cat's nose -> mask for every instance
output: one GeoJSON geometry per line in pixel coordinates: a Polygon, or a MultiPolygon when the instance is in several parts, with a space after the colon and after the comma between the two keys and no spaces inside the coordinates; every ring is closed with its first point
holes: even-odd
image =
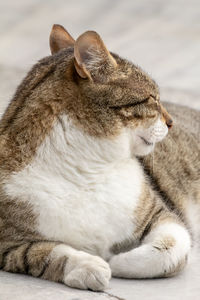
{"type": "Polygon", "coordinates": [[[166,124],[169,130],[173,125],[173,120],[170,118],[169,118],[166,120],[166,124]]]}
{"type": "Polygon", "coordinates": [[[171,117],[164,107],[163,106],[162,104],[160,105],[162,116],[163,121],[165,122],[169,130],[173,125],[173,121],[171,117]]]}

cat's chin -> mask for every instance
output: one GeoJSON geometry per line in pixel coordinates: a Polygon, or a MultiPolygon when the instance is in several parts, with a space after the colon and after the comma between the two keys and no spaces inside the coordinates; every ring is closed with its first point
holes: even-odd
{"type": "Polygon", "coordinates": [[[155,144],[156,143],[150,143],[152,144],[138,145],[136,146],[133,152],[134,156],[145,156],[149,154],[154,150],[155,144]]]}
{"type": "Polygon", "coordinates": [[[156,142],[156,141],[149,140],[151,139],[145,136],[146,135],[138,134],[137,132],[133,132],[135,133],[132,136],[132,155],[135,156],[145,156],[152,152],[154,149],[156,142]]]}

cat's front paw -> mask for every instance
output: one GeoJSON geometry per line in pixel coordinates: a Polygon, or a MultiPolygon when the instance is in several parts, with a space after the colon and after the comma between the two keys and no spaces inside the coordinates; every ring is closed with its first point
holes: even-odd
{"type": "Polygon", "coordinates": [[[67,261],[64,278],[64,283],[68,286],[75,288],[82,289],[89,289],[95,291],[101,291],[105,290],[108,286],[111,275],[111,271],[109,266],[104,260],[97,256],[93,256],[88,254],[82,253],[80,256],[71,258],[67,261]]]}

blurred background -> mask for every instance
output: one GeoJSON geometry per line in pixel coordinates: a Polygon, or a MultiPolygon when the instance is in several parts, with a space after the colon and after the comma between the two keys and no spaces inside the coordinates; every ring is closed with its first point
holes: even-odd
{"type": "Polygon", "coordinates": [[[52,25],[56,23],[63,25],[75,39],[86,30],[95,30],[100,34],[109,49],[141,66],[146,71],[156,80],[160,87],[161,93],[161,99],[188,105],[200,110],[200,0],[125,0],[28,0],[0,0],[0,114],[8,103],[21,80],[34,63],[41,58],[50,54],[48,40],[52,25]]]}

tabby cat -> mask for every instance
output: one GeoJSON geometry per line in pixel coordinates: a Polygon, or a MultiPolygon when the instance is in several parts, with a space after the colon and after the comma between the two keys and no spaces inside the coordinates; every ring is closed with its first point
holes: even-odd
{"type": "Polygon", "coordinates": [[[166,104],[174,120],[173,127],[171,117],[160,102],[158,86],[148,75],[137,66],[113,53],[109,52],[98,34],[93,31],[86,31],[75,41],[61,25],[54,25],[50,37],[50,46],[52,55],[40,60],[31,70],[18,88],[14,97],[0,121],[0,266],[3,271],[23,273],[38,277],[63,283],[70,287],[100,291],[107,287],[111,276],[129,278],[150,278],[171,276],[183,269],[186,263],[192,242],[197,236],[197,221],[200,204],[200,152],[198,128],[200,113],[192,109],[166,104]]]}

